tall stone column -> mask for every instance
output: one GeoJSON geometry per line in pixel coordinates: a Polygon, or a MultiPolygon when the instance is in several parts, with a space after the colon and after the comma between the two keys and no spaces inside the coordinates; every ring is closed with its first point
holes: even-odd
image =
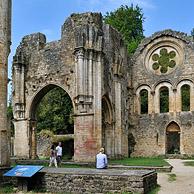
{"type": "Polygon", "coordinates": [[[8,136],[7,115],[7,89],[8,77],[7,72],[8,56],[10,52],[10,45],[11,37],[10,39],[11,23],[11,0],[0,0],[0,166],[8,166],[9,164],[9,155],[8,136]]]}

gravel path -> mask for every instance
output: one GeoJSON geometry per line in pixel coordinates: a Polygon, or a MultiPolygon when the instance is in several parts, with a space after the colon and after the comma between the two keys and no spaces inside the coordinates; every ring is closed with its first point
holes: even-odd
{"type": "Polygon", "coordinates": [[[167,162],[171,164],[173,167],[172,172],[170,173],[158,173],[158,183],[161,187],[159,192],[157,193],[160,194],[194,194],[194,167],[188,166],[184,166],[183,162],[188,160],[174,159],[168,159],[167,162]],[[172,174],[176,174],[176,181],[170,182],[168,180],[168,174],[172,174]]]}

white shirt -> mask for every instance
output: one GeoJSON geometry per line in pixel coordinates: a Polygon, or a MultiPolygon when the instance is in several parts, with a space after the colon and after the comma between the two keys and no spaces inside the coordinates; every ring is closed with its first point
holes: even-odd
{"type": "Polygon", "coordinates": [[[61,146],[57,146],[56,148],[57,154],[57,156],[62,156],[62,147],[61,146]]]}
{"type": "Polygon", "coordinates": [[[96,155],[96,168],[99,169],[106,168],[108,163],[106,154],[104,154],[100,152],[100,153],[96,155]]]}

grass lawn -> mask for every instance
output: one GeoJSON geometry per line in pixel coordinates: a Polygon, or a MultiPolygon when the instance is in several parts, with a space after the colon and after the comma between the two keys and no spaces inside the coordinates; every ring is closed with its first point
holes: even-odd
{"type": "Polygon", "coordinates": [[[149,194],[158,194],[158,193],[160,189],[160,185],[157,185],[157,187],[153,189],[153,190],[148,193],[149,194]]]}
{"type": "Polygon", "coordinates": [[[169,178],[168,176],[168,181],[171,182],[176,181],[176,174],[168,174],[169,178]]]}
{"type": "Polygon", "coordinates": [[[150,158],[137,157],[139,158],[128,158],[116,160],[110,160],[109,163],[112,164],[116,164],[132,166],[151,166],[156,167],[169,166],[169,162],[168,164],[163,158],[156,157],[158,158],[154,158],[148,157],[150,158]]]}
{"type": "Polygon", "coordinates": [[[183,162],[185,166],[194,166],[194,161],[186,161],[184,162],[183,162]]]}

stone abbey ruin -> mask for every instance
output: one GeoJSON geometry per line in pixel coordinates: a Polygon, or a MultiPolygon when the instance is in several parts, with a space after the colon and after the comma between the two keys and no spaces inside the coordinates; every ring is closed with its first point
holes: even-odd
{"type": "MultiPolygon", "coordinates": [[[[142,41],[134,55],[129,57],[121,35],[109,25],[103,23],[101,14],[95,13],[85,13],[83,14],[73,14],[66,20],[61,29],[61,39],[47,44],[45,34],[38,33],[25,36],[18,47],[13,60],[12,72],[13,88],[13,104],[15,133],[14,140],[14,155],[19,158],[33,158],[36,154],[36,109],[43,96],[55,87],[59,87],[68,93],[73,105],[74,121],[74,161],[94,161],[96,153],[101,146],[105,147],[108,157],[113,158],[132,156],[155,156],[176,153],[190,155],[194,155],[194,88],[194,43],[193,38],[183,33],[170,30],[158,32],[142,41]]],[[[5,163],[7,146],[6,110],[6,95],[7,71],[7,57],[9,53],[10,28],[7,28],[4,37],[0,37],[0,80],[1,84],[0,101],[1,106],[0,123],[1,128],[0,139],[0,152],[1,164],[5,163]]],[[[0,25],[0,32],[4,29],[0,25]]],[[[7,16],[1,14],[1,18],[7,16]]],[[[3,9],[9,13],[8,9],[3,9]]]]}

